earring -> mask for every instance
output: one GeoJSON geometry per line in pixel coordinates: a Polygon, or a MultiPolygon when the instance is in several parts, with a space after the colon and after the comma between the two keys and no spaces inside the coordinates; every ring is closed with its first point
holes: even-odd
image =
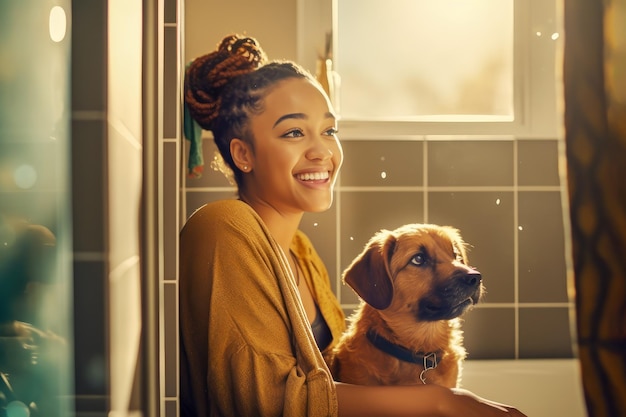
{"type": "Polygon", "coordinates": [[[245,172],[247,172],[249,168],[247,167],[249,166],[245,165],[244,166],[242,170],[245,172]]]}

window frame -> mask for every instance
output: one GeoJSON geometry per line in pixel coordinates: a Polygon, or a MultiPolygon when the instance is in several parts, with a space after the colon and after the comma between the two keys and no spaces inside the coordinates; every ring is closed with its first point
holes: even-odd
{"type": "MultiPolygon", "coordinates": [[[[512,135],[519,138],[552,138],[560,136],[561,124],[558,120],[560,102],[557,98],[560,90],[560,68],[556,65],[562,45],[562,26],[556,17],[559,0],[548,2],[544,0],[514,0],[514,5],[514,121],[419,121],[415,120],[377,121],[352,120],[344,117],[339,123],[342,140],[387,137],[397,139],[426,135],[512,135]],[[548,39],[552,33],[560,34],[556,40],[548,39]]],[[[316,68],[316,55],[322,51],[326,33],[337,27],[337,0],[297,0],[297,54],[299,62],[314,73],[316,68]]],[[[333,50],[337,51],[337,38],[333,42],[333,50]]]]}

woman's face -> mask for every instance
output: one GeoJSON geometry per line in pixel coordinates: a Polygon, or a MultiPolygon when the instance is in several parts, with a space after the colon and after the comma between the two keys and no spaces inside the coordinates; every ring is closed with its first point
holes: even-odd
{"type": "Polygon", "coordinates": [[[267,205],[282,213],[317,212],[328,209],[332,203],[334,184],[343,159],[342,151],[337,135],[337,122],[331,105],[327,97],[316,85],[305,79],[294,78],[279,82],[266,96],[263,103],[263,112],[251,118],[250,124],[254,143],[252,170],[250,175],[246,175],[246,197],[267,205]]]}

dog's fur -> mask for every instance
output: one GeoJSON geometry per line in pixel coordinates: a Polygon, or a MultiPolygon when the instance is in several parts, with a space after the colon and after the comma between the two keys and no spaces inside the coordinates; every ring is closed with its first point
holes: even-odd
{"type": "Polygon", "coordinates": [[[460,384],[462,362],[466,357],[459,317],[470,307],[478,302],[484,292],[480,273],[467,263],[466,245],[456,228],[427,224],[407,224],[393,231],[382,230],[373,236],[364,249],[344,272],[343,279],[361,298],[361,304],[350,318],[350,326],[334,349],[331,360],[331,370],[336,381],[365,385],[401,385],[422,384],[420,376],[425,366],[397,359],[374,346],[365,334],[371,330],[391,342],[415,352],[437,352],[438,365],[424,373],[425,383],[456,387],[460,384]]]}

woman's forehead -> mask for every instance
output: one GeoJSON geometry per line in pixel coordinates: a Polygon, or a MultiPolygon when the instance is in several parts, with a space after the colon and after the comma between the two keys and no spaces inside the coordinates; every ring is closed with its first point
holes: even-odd
{"type": "Polygon", "coordinates": [[[331,112],[330,104],[325,94],[321,88],[309,79],[303,78],[290,78],[277,83],[276,86],[269,91],[264,100],[263,113],[269,113],[278,117],[283,114],[298,113],[307,114],[320,113],[325,114],[331,112]]]}

